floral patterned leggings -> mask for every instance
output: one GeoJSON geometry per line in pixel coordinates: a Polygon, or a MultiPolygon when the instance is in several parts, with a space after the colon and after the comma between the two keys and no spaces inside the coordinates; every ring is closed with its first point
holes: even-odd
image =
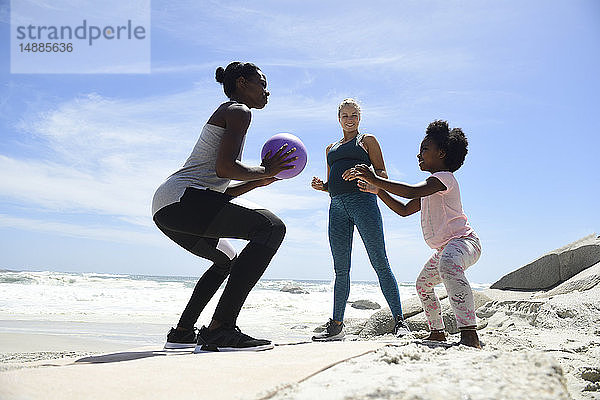
{"type": "Polygon", "coordinates": [[[468,236],[452,239],[442,248],[437,251],[428,261],[419,275],[416,282],[416,289],[419,296],[428,321],[430,330],[444,330],[444,325],[441,313],[441,306],[439,300],[434,291],[434,286],[443,282],[446,288],[451,305],[459,328],[476,325],[473,293],[464,273],[464,271],[479,259],[481,252],[481,246],[478,237],[473,233],[468,236]]]}

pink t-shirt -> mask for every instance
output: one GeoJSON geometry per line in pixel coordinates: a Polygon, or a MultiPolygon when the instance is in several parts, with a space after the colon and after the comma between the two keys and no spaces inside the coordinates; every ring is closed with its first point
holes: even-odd
{"type": "Polygon", "coordinates": [[[421,198],[421,224],[425,241],[432,249],[439,249],[446,245],[451,239],[466,236],[473,232],[472,228],[468,224],[467,218],[463,211],[461,202],[459,185],[453,174],[447,171],[440,171],[432,174],[432,176],[437,178],[446,186],[446,190],[440,191],[428,196],[421,198]]]}

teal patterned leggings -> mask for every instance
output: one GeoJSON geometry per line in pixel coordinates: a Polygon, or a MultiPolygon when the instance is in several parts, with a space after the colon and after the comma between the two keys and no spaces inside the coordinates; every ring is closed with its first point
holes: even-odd
{"type": "Polygon", "coordinates": [[[377,196],[371,193],[357,192],[355,193],[344,193],[332,197],[329,210],[329,226],[328,230],[330,246],[334,262],[335,279],[334,290],[334,302],[333,319],[337,321],[343,321],[346,303],[350,293],[350,269],[354,225],[358,229],[371,263],[377,275],[381,289],[394,316],[403,315],[397,283],[388,261],[385,248],[382,219],[377,202],[377,196]]]}

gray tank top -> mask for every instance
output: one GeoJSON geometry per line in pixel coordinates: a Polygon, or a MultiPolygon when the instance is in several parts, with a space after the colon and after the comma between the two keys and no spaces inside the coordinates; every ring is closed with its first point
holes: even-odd
{"type": "Polygon", "coordinates": [[[357,185],[356,181],[347,181],[342,178],[342,173],[346,170],[353,167],[358,164],[366,164],[370,166],[371,162],[368,154],[359,144],[365,134],[358,134],[355,138],[345,143],[337,142],[330,148],[327,154],[327,162],[330,168],[328,183],[328,191],[331,197],[343,193],[359,192],[360,190],[357,185]]]}
{"type": "MultiPolygon", "coordinates": [[[[182,168],[167,178],[167,180],[161,184],[154,194],[152,205],[152,215],[165,206],[178,202],[183,195],[187,187],[202,189],[208,189],[220,192],[224,192],[230,183],[230,179],[218,177],[216,173],[216,164],[217,156],[221,142],[225,129],[214,125],[206,124],[203,128],[199,138],[190,155],[182,168]]],[[[245,135],[237,159],[241,160],[245,139],[245,135]]]]}

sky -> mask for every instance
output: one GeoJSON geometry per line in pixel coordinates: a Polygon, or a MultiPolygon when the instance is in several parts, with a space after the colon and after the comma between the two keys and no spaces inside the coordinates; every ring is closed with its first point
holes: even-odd
{"type": "MultiPolygon", "coordinates": [[[[309,163],[300,176],[249,192],[245,198],[271,209],[287,224],[286,239],[263,277],[275,279],[332,279],[333,270],[327,235],[328,195],[309,188],[312,176],[326,178],[325,147],[343,135],[337,119],[337,104],[346,97],[356,97],[362,106],[361,132],[375,135],[381,146],[390,179],[417,184],[429,175],[418,169],[416,155],[428,123],[438,118],[463,129],[470,142],[465,164],[455,173],[460,185],[464,210],[482,242],[483,254],[467,275],[472,282],[490,283],[547,252],[595,232],[600,233],[598,168],[600,92],[600,2],[594,0],[494,1],[262,1],[151,1],[151,73],[19,74],[10,72],[10,1],[0,1],[0,71],[0,269],[159,275],[200,276],[210,264],[173,244],[152,223],[150,207],[154,190],[186,160],[207,118],[226,97],[214,77],[215,68],[236,60],[255,62],[266,75],[271,99],[264,109],[254,111],[243,154],[243,163],[257,166],[263,141],[276,133],[289,132],[301,138],[308,149],[309,163]]],[[[418,214],[403,219],[381,204],[389,260],[398,281],[412,282],[432,252],[423,241],[418,214]]],[[[359,237],[355,235],[351,275],[353,280],[377,280],[359,237]]],[[[52,4],[49,0],[38,0],[41,6],[52,4]]],[[[245,243],[237,240],[234,247],[241,249],[245,243]]]]}

